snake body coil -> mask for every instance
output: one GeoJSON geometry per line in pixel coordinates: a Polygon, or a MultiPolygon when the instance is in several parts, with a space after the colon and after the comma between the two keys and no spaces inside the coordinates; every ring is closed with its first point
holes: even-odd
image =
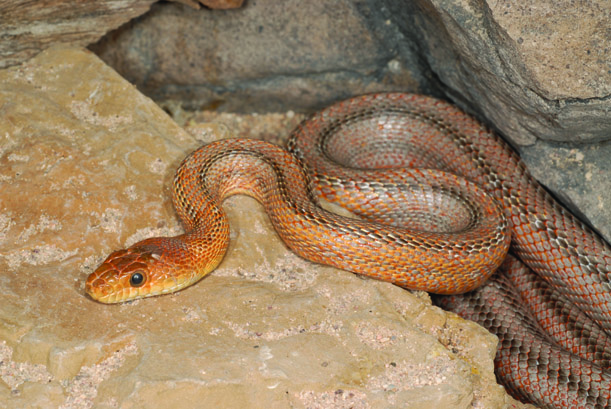
{"type": "MultiPolygon", "coordinates": [[[[443,294],[462,294],[481,286],[504,260],[511,239],[512,251],[536,273],[534,283],[542,283],[552,293],[527,287],[517,291],[504,275],[498,275],[474,292],[442,298],[441,303],[497,332],[501,340],[496,362],[498,376],[515,396],[548,407],[609,407],[609,374],[601,367],[609,362],[605,350],[611,325],[611,296],[610,289],[611,248],[557,203],[534,181],[516,155],[490,131],[455,107],[432,98],[407,94],[376,94],[341,102],[313,115],[295,130],[289,142],[290,154],[276,146],[253,140],[224,140],[202,147],[187,157],[176,173],[173,200],[187,232],[180,237],[148,239],[113,254],[87,279],[86,290],[91,297],[102,302],[115,302],[176,291],[197,281],[218,266],[228,245],[229,227],[220,202],[229,195],[243,192],[260,200],[284,243],[304,258],[385,280],[405,287],[443,294]],[[546,317],[551,298],[580,309],[565,323],[565,328],[581,328],[582,344],[574,342],[567,353],[528,314],[514,313],[523,309],[520,297],[533,298],[535,305],[544,305],[542,322],[552,328],[562,319],[546,317]],[[320,208],[316,196],[340,204],[366,220],[341,217],[320,208]],[[573,354],[582,349],[591,352],[580,358],[573,354]],[[599,365],[588,362],[604,356],[599,365]]],[[[523,267],[507,260],[503,268],[510,272],[523,267]]]]}

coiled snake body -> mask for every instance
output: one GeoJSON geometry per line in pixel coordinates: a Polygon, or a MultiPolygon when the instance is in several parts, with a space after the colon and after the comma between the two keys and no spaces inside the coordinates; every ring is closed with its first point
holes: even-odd
{"type": "Polygon", "coordinates": [[[229,240],[229,226],[220,204],[227,195],[245,192],[261,201],[279,235],[292,250],[307,259],[385,280],[407,288],[452,295],[441,297],[439,303],[487,327],[501,338],[496,359],[497,376],[516,397],[547,407],[610,407],[611,375],[602,368],[610,363],[611,299],[610,287],[611,249],[595,234],[559,205],[534,181],[516,155],[490,131],[457,108],[436,99],[409,94],[375,94],[344,101],[313,115],[293,132],[288,146],[291,153],[261,141],[233,139],[215,142],[196,150],[183,161],[174,178],[174,204],[185,226],[186,234],[173,238],[151,238],[112,254],[87,280],[86,291],[95,300],[110,303],[176,291],[197,281],[220,264],[229,240]],[[341,217],[319,207],[317,196],[340,204],[365,220],[341,217]],[[524,307],[525,300],[531,301],[539,313],[539,323],[524,307]],[[511,240],[511,251],[537,274],[506,253],[511,240]],[[567,319],[549,313],[565,310],[567,319]],[[487,280],[503,262],[500,273],[487,280]],[[553,334],[544,333],[541,323],[553,334]],[[568,337],[557,336],[572,330],[568,337]]]}

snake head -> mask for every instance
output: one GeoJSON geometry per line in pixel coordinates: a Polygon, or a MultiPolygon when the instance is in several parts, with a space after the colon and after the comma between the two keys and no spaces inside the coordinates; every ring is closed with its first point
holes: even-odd
{"type": "Polygon", "coordinates": [[[150,239],[138,243],[126,249],[113,252],[107,258],[88,278],[86,282],[86,293],[95,300],[104,303],[117,303],[135,299],[174,292],[179,290],[191,284],[199,278],[182,270],[180,274],[175,273],[181,270],[175,263],[170,263],[164,255],[163,247],[168,243],[156,243],[156,241],[165,239],[150,239]]]}

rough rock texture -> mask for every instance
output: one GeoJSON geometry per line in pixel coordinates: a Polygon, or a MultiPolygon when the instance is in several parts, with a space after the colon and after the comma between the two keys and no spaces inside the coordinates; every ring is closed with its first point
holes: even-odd
{"type": "MultiPolygon", "coordinates": [[[[413,19],[396,21],[402,31],[422,47],[422,55],[446,87],[447,94],[459,104],[477,112],[518,145],[531,145],[537,140],[568,142],[590,142],[608,140],[611,136],[611,50],[609,46],[611,26],[611,10],[608,0],[582,2],[549,0],[520,2],[500,1],[476,2],[465,0],[418,0],[413,11],[413,19]]],[[[404,10],[397,2],[387,1],[396,14],[404,10]]]]}
{"type": "Polygon", "coordinates": [[[271,110],[309,111],[350,95],[386,90],[418,92],[451,99],[492,126],[517,146],[535,175],[577,213],[611,241],[611,205],[611,176],[608,165],[611,144],[581,148],[584,161],[563,158],[565,151],[579,148],[558,145],[554,142],[595,142],[611,137],[611,50],[609,39],[611,12],[606,0],[586,2],[474,2],[466,0],[372,1],[341,0],[331,6],[316,2],[256,0],[232,12],[204,11],[197,13],[177,4],[156,4],[150,12],[106,37],[91,48],[142,91],[158,100],[177,100],[187,107],[252,112],[271,110]]]}
{"type": "MultiPolygon", "coordinates": [[[[168,189],[174,168],[186,153],[202,143],[179,128],[164,112],[89,52],[53,47],[23,65],[0,72],[0,283],[0,408],[176,408],[205,407],[278,408],[417,408],[520,407],[495,384],[492,368],[495,340],[479,327],[433,307],[425,294],[412,294],[397,287],[303,261],[284,248],[257,203],[245,197],[233,198],[226,203],[232,223],[232,247],[220,268],[205,280],[178,294],[121,305],[101,305],[83,296],[84,279],[109,251],[151,235],[175,234],[180,230],[170,204],[168,189]]],[[[189,129],[204,140],[230,134],[225,126],[190,124],[189,129]]]]}
{"type": "Polygon", "coordinates": [[[111,33],[91,48],[122,75],[146,94],[157,100],[175,100],[192,109],[208,108],[247,112],[299,110],[304,111],[322,107],[332,101],[352,95],[383,90],[419,89],[423,93],[431,94],[434,90],[426,85],[431,82],[420,76],[425,69],[417,66],[418,57],[409,51],[414,45],[400,41],[404,38],[391,23],[386,24],[377,8],[367,9],[375,18],[369,18],[363,14],[359,3],[344,0],[331,3],[318,2],[257,0],[248,2],[243,8],[226,12],[205,10],[195,13],[187,7],[177,4],[155,4],[146,15],[111,33]]]}
{"type": "Polygon", "coordinates": [[[212,9],[229,9],[238,8],[242,6],[245,0],[199,0],[200,3],[212,9]]]}
{"type": "MultiPolygon", "coordinates": [[[[145,13],[156,0],[122,0],[102,1],[90,0],[74,2],[55,0],[25,1],[21,0],[0,0],[0,56],[0,68],[15,65],[30,58],[48,47],[59,43],[75,46],[84,46],[96,42],[106,33],[113,30],[132,19],[145,13]]],[[[200,3],[212,9],[226,9],[242,7],[243,0],[169,0],[186,4],[199,10],[200,3]]]]}
{"type": "Polygon", "coordinates": [[[227,9],[238,8],[242,6],[244,0],[189,0],[173,0],[176,2],[185,4],[193,8],[198,9],[201,7],[200,3],[206,7],[213,9],[227,9]]]}
{"type": "Polygon", "coordinates": [[[582,220],[587,222],[604,237],[611,244],[611,161],[611,143],[591,144],[578,147],[567,145],[550,144],[539,141],[521,152],[521,157],[528,165],[531,172],[538,180],[543,181],[546,186],[582,220]]]}
{"type": "Polygon", "coordinates": [[[109,31],[114,29],[135,17],[145,13],[156,0],[141,0],[83,1],[73,2],[56,0],[25,1],[21,0],[0,0],[0,7],[0,68],[15,65],[30,58],[51,45],[61,43],[77,46],[85,46],[96,41],[109,31]]]}

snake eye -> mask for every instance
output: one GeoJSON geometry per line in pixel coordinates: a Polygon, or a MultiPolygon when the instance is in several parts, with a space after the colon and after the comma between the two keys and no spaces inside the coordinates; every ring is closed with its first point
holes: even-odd
{"type": "Polygon", "coordinates": [[[139,287],[144,284],[145,280],[145,275],[140,271],[136,271],[131,275],[130,279],[130,283],[132,287],[139,287]]]}

